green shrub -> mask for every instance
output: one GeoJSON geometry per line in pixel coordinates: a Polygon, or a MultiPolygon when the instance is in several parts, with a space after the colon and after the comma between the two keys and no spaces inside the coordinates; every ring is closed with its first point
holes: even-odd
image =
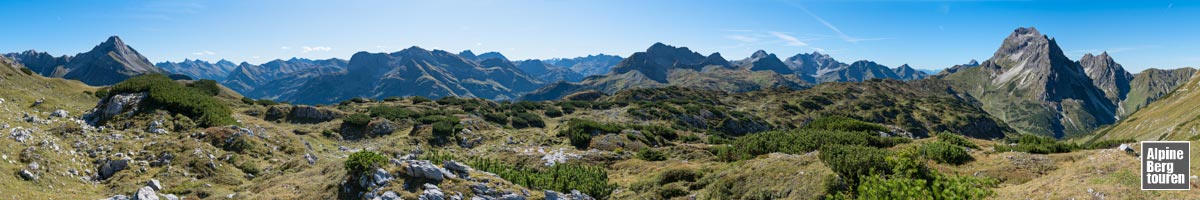
{"type": "MultiPolygon", "coordinates": [[[[1131,143],[1136,143],[1138,140],[1130,139],[1116,139],[1118,140],[1113,140],[1091,141],[1081,146],[1081,148],[1090,149],[1100,149],[1113,148],[1117,147],[1122,144],[1131,143]]],[[[1195,139],[1190,139],[1193,140],[1195,139]]]]}
{"type": "Polygon", "coordinates": [[[703,174],[692,169],[686,168],[677,168],[673,169],[669,169],[660,173],[658,177],[657,185],[665,185],[671,183],[683,181],[684,182],[693,182],[703,177],[703,174]]]}
{"type": "Polygon", "coordinates": [[[278,105],[279,103],[275,101],[267,99],[260,99],[255,101],[256,104],[265,106],[278,105]]]}
{"type": "Polygon", "coordinates": [[[978,148],[978,146],[967,139],[965,137],[947,132],[940,132],[936,134],[939,141],[941,141],[960,146],[964,147],[973,148],[978,148]]]}
{"type": "Polygon", "coordinates": [[[519,113],[513,116],[512,121],[512,126],[515,128],[538,127],[538,128],[545,127],[545,124],[540,115],[526,112],[524,113],[519,113]]]}
{"type": "Polygon", "coordinates": [[[485,113],[483,118],[487,121],[503,125],[508,125],[509,121],[508,116],[503,114],[504,113],[485,113]]]}
{"type": "Polygon", "coordinates": [[[556,107],[547,107],[545,111],[545,115],[549,117],[560,117],[564,115],[563,111],[560,109],[556,107]]]}
{"type": "Polygon", "coordinates": [[[441,137],[448,137],[452,136],[463,128],[461,125],[456,122],[443,121],[439,121],[432,124],[433,128],[433,135],[441,137]]]}
{"type": "Polygon", "coordinates": [[[213,80],[204,79],[202,80],[194,81],[187,86],[193,88],[194,88],[207,94],[211,96],[216,96],[222,90],[217,82],[213,80]]]}
{"type": "Polygon", "coordinates": [[[20,71],[26,74],[27,75],[33,75],[34,73],[31,69],[22,67],[21,69],[20,67],[20,71]]]}
{"type": "Polygon", "coordinates": [[[433,101],[433,100],[427,97],[421,96],[413,96],[409,98],[412,100],[413,104],[420,104],[425,102],[429,102],[433,101]]]}
{"type": "Polygon", "coordinates": [[[368,109],[369,116],[374,117],[378,117],[391,120],[397,120],[410,118],[419,115],[415,112],[402,107],[384,106],[373,106],[368,109]]]}
{"type": "Polygon", "coordinates": [[[857,131],[880,132],[888,132],[887,128],[881,125],[872,123],[865,122],[845,117],[833,116],[835,117],[824,117],[814,120],[806,125],[805,128],[810,129],[832,130],[845,131],[857,131]]]}
{"type": "Polygon", "coordinates": [[[252,98],[246,97],[244,97],[240,99],[244,104],[253,105],[255,104],[255,102],[252,98]]]}
{"type": "Polygon", "coordinates": [[[361,127],[365,127],[370,122],[371,118],[370,116],[365,114],[359,113],[355,113],[344,118],[343,121],[345,124],[355,126],[361,127]]]}
{"type": "Polygon", "coordinates": [[[403,100],[403,97],[393,96],[385,98],[384,97],[384,101],[389,102],[395,102],[403,100]]]}
{"type": "Polygon", "coordinates": [[[94,93],[95,97],[100,98],[102,99],[107,97],[109,94],[109,87],[103,87],[101,88],[100,88],[94,93]]]}
{"type": "Polygon", "coordinates": [[[639,160],[640,159],[648,161],[662,161],[667,159],[666,155],[662,152],[652,148],[643,148],[638,151],[637,150],[636,156],[639,160]]]}
{"type": "Polygon", "coordinates": [[[920,153],[925,157],[940,163],[944,163],[958,165],[966,163],[974,160],[962,146],[955,145],[948,142],[940,141],[927,143],[920,146],[919,149],[920,153]]]}
{"type": "Polygon", "coordinates": [[[675,185],[669,186],[664,186],[657,189],[655,193],[662,199],[670,199],[676,197],[680,197],[684,196],[688,194],[687,190],[681,186],[675,185]]]}
{"type": "Polygon", "coordinates": [[[239,124],[236,120],[231,117],[232,111],[224,104],[206,93],[193,88],[186,87],[160,74],[147,74],[128,79],[111,87],[110,93],[125,93],[148,92],[148,97],[144,100],[142,112],[147,112],[159,109],[182,114],[196,120],[204,127],[231,125],[239,124]]]}
{"type": "Polygon", "coordinates": [[[459,98],[452,96],[446,96],[435,101],[440,105],[462,105],[466,104],[468,100],[459,98]]]}
{"type": "Polygon", "coordinates": [[[892,169],[886,158],[891,155],[891,152],[883,149],[873,147],[854,145],[827,145],[821,147],[819,157],[831,170],[835,172],[843,178],[848,180],[853,185],[858,182],[858,178],[863,176],[880,175],[890,174],[892,169]]]}
{"type": "Polygon", "coordinates": [[[1013,137],[1005,138],[1004,142],[1009,143],[1015,143],[1015,146],[1010,146],[1006,144],[1000,144],[995,146],[995,150],[999,152],[1011,151],[1024,152],[1038,154],[1065,153],[1073,151],[1080,148],[1078,145],[1071,143],[1058,141],[1055,139],[1050,137],[1025,134],[1013,137]]]}
{"type": "Polygon", "coordinates": [[[386,158],[382,155],[375,152],[369,151],[364,150],[351,154],[344,164],[345,168],[349,174],[362,174],[368,172],[375,167],[377,167],[386,161],[386,158]]]}
{"type": "Polygon", "coordinates": [[[816,150],[826,145],[853,145],[883,147],[889,147],[896,144],[909,141],[905,139],[891,139],[895,137],[880,137],[874,134],[865,132],[850,132],[806,129],[787,131],[771,131],[748,135],[740,137],[732,142],[732,148],[717,155],[721,160],[732,161],[749,159],[755,156],[777,152],[792,154],[802,154],[816,150]]]}
{"type": "Polygon", "coordinates": [[[580,149],[586,149],[590,144],[593,133],[601,134],[610,133],[618,133],[621,131],[622,127],[616,125],[606,124],[588,120],[578,119],[572,119],[568,121],[568,128],[559,132],[559,136],[567,136],[573,146],[580,149]]]}
{"type": "Polygon", "coordinates": [[[607,170],[602,167],[568,163],[555,165],[543,170],[486,159],[475,159],[468,164],[476,169],[496,174],[502,178],[516,184],[524,186],[532,189],[562,191],[578,190],[597,199],[606,199],[618,186],[608,182],[607,170]]]}

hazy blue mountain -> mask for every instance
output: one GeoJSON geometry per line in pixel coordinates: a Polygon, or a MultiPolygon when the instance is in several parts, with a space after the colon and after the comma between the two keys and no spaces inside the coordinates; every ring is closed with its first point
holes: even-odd
{"type": "Polygon", "coordinates": [[[597,55],[589,55],[584,57],[568,58],[559,58],[544,60],[544,62],[557,66],[567,68],[584,76],[588,76],[608,73],[612,67],[618,64],[623,58],[619,56],[611,55],[599,54],[597,55]]]}
{"type": "Polygon", "coordinates": [[[448,96],[476,97],[501,100],[506,99],[514,99],[519,95],[541,87],[544,83],[537,78],[527,74],[497,53],[486,53],[477,57],[486,59],[473,61],[456,54],[439,50],[428,50],[415,46],[397,52],[389,53],[375,53],[361,52],[354,54],[348,63],[345,72],[318,76],[304,82],[295,91],[284,91],[278,94],[277,100],[315,104],[332,103],[355,97],[380,98],[395,96],[412,96],[416,95],[436,98],[448,96]]]}
{"type": "Polygon", "coordinates": [[[214,63],[201,60],[194,60],[186,59],[181,62],[161,62],[156,64],[156,66],[172,74],[179,74],[186,75],[194,79],[206,79],[218,81],[224,81],[230,73],[238,67],[238,65],[230,61],[222,59],[214,63]]]}

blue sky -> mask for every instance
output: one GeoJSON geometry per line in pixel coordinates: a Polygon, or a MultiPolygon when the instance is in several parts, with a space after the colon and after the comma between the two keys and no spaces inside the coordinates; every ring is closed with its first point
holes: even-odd
{"type": "Polygon", "coordinates": [[[154,62],[179,61],[187,58],[209,60],[223,59],[260,63],[279,58],[346,58],[358,51],[393,52],[413,45],[456,52],[469,49],[478,53],[495,50],[515,59],[573,57],[600,53],[627,56],[657,42],[688,47],[703,54],[719,52],[728,59],[742,59],[759,48],[786,58],[797,53],[820,51],[842,61],[871,60],[893,67],[906,63],[921,69],[942,68],[976,59],[981,61],[990,57],[1006,35],[1019,26],[1034,26],[1057,40],[1068,56],[1077,59],[1085,53],[1107,51],[1133,73],[1146,68],[1174,68],[1199,65],[1200,56],[1194,48],[1200,45],[1200,4],[1193,1],[936,1],[885,1],[759,1],[599,0],[533,1],[517,0],[495,1],[284,1],[280,0],[242,1],[0,1],[0,13],[5,30],[0,32],[0,52],[16,52],[33,49],[59,55],[85,52],[111,35],[117,35],[154,62]]]}

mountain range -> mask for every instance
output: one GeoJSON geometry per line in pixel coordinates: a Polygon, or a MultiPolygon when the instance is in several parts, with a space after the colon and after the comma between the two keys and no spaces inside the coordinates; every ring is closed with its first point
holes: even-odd
{"type": "Polygon", "coordinates": [[[169,73],[176,74],[186,75],[194,79],[206,79],[218,81],[224,81],[229,74],[235,70],[238,66],[236,63],[223,59],[213,63],[201,60],[194,60],[186,59],[181,62],[161,62],[154,65],[169,73]]]}
{"type": "Polygon", "coordinates": [[[159,63],[154,65],[115,35],[88,52],[70,56],[55,56],[33,50],[5,55],[43,76],[76,79],[91,85],[109,85],[139,74],[157,73],[186,75],[195,79],[212,79],[248,97],[309,104],[328,104],[358,97],[379,99],[394,96],[424,96],[436,98],[449,96],[476,97],[497,100],[554,100],[578,93],[598,92],[609,95],[622,90],[641,88],[679,87],[730,92],[744,92],[770,88],[787,88],[800,89],[827,82],[860,82],[872,79],[893,79],[906,81],[930,78],[944,80],[951,89],[978,103],[980,107],[1021,133],[1042,134],[1061,138],[1082,135],[1104,125],[1113,124],[1167,94],[1197,71],[1190,68],[1167,70],[1150,69],[1138,74],[1131,74],[1108,53],[1087,54],[1075,61],[1066,56],[1055,40],[1030,27],[1013,30],[990,59],[980,62],[974,60],[945,69],[932,76],[907,64],[892,68],[867,60],[844,63],[820,52],[802,53],[785,58],[760,50],[743,59],[730,60],[717,53],[703,55],[687,48],[655,43],[644,51],[634,53],[625,58],[601,54],[575,58],[511,60],[499,52],[474,53],[468,50],[457,53],[413,47],[390,53],[358,52],[348,60],[337,59],[315,60],[296,58],[272,61],[258,65],[221,60],[214,63],[198,60],[159,63]]]}
{"type": "Polygon", "coordinates": [[[31,50],[20,53],[5,54],[5,56],[13,59],[35,72],[47,77],[53,77],[78,80],[90,85],[111,85],[137,75],[152,73],[164,74],[168,72],[153,65],[143,56],[116,36],[112,36],[102,43],[96,46],[92,50],[72,56],[60,56],[56,57],[44,52],[39,52],[31,50]]]}

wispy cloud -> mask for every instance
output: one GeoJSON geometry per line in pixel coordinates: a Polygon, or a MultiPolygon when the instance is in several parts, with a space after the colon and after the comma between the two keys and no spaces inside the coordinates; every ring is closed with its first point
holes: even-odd
{"type": "Polygon", "coordinates": [[[288,46],[281,46],[280,49],[283,50],[288,50],[291,48],[288,46]]]}
{"type": "Polygon", "coordinates": [[[210,55],[214,55],[217,53],[210,51],[202,51],[198,52],[194,52],[191,54],[199,56],[210,55]]]}
{"type": "Polygon", "coordinates": [[[322,51],[327,52],[332,50],[331,47],[321,46],[309,47],[311,46],[303,46],[302,48],[301,46],[302,53],[306,53],[316,51],[322,51]]]}
{"type": "Polygon", "coordinates": [[[758,42],[760,39],[756,37],[741,35],[728,35],[730,36],[726,36],[726,38],[734,40],[741,42],[749,43],[758,42]]]}
{"type": "Polygon", "coordinates": [[[865,41],[884,40],[889,38],[860,38],[851,36],[842,31],[842,30],[833,24],[829,22],[823,18],[810,11],[804,6],[794,2],[789,1],[785,1],[785,3],[791,6],[799,9],[832,31],[840,38],[844,41],[854,43],[865,41]]]}
{"type": "Polygon", "coordinates": [[[781,40],[785,41],[785,45],[790,46],[807,46],[808,44],[804,42],[793,36],[789,35],[785,33],[773,31],[769,31],[768,33],[773,36],[781,40]]]}

